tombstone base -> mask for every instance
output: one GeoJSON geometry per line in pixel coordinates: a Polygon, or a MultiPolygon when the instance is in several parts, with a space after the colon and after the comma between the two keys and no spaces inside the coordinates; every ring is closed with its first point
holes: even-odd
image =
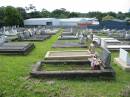
{"type": "Polygon", "coordinates": [[[130,71],[130,64],[128,67],[128,64],[127,64],[119,59],[120,58],[114,58],[114,62],[118,64],[122,69],[126,71],[130,71]]]}

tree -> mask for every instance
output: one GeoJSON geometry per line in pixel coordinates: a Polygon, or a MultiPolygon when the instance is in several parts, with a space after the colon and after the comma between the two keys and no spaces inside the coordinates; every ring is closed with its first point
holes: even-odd
{"type": "Polygon", "coordinates": [[[30,5],[25,7],[26,10],[31,12],[32,11],[36,11],[36,7],[34,5],[30,4],[28,4],[30,5]]]}
{"type": "Polygon", "coordinates": [[[50,12],[43,8],[41,12],[42,17],[49,18],[50,16],[50,12]]]}
{"type": "Polygon", "coordinates": [[[33,11],[29,13],[28,14],[29,18],[41,18],[42,17],[41,12],[37,11],[33,11]]]}
{"type": "Polygon", "coordinates": [[[66,11],[66,9],[62,8],[61,9],[57,9],[51,12],[51,17],[58,18],[67,18],[69,16],[70,12],[66,11]]]}
{"type": "Polygon", "coordinates": [[[124,13],[120,12],[118,12],[117,17],[117,18],[122,20],[126,18],[125,17],[124,13]]]}
{"type": "Polygon", "coordinates": [[[17,9],[11,6],[7,6],[5,9],[5,18],[4,16],[5,24],[8,26],[18,25],[22,26],[23,25],[23,21],[22,17],[19,13],[17,9]]]}
{"type": "Polygon", "coordinates": [[[108,15],[104,17],[103,16],[102,20],[111,20],[115,18],[112,16],[108,15]]]}
{"type": "Polygon", "coordinates": [[[112,12],[107,12],[106,14],[110,16],[114,16],[112,17],[116,18],[116,13],[112,12]]]}
{"type": "Polygon", "coordinates": [[[25,9],[21,7],[18,7],[17,9],[20,14],[23,18],[24,19],[28,18],[27,17],[27,14],[25,9]]]}
{"type": "Polygon", "coordinates": [[[102,20],[103,16],[104,18],[104,14],[100,12],[89,12],[85,15],[88,17],[92,18],[96,17],[99,21],[102,20]]]}
{"type": "Polygon", "coordinates": [[[5,24],[4,20],[5,14],[5,7],[0,7],[0,26],[4,26],[5,24]]]}
{"type": "Polygon", "coordinates": [[[79,14],[75,12],[71,12],[68,17],[71,18],[75,17],[79,17],[79,14]]]}
{"type": "Polygon", "coordinates": [[[130,18],[130,12],[126,13],[125,12],[125,17],[126,17],[130,18]]]}

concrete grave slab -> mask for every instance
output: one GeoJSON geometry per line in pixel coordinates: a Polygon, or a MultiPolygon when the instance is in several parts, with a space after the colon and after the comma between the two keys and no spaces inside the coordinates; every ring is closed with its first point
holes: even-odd
{"type": "Polygon", "coordinates": [[[55,42],[52,46],[54,48],[68,48],[69,46],[69,48],[73,47],[86,48],[88,47],[84,44],[82,44],[76,41],[66,40],[59,40],[55,42]]]}
{"type": "Polygon", "coordinates": [[[46,55],[45,56],[45,60],[88,60],[88,58],[89,58],[93,56],[94,55],[89,52],[91,51],[85,50],[73,50],[71,51],[48,51],[46,55]]]}
{"type": "Polygon", "coordinates": [[[14,42],[10,42],[8,43],[4,43],[4,44],[0,46],[0,54],[17,54],[26,55],[27,54],[35,47],[33,43],[22,43],[14,42]]]}

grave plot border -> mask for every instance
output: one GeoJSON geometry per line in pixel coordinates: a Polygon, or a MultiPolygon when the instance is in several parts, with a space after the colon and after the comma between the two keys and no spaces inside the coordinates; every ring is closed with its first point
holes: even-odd
{"type": "Polygon", "coordinates": [[[17,39],[20,41],[43,41],[48,39],[51,38],[51,35],[46,35],[46,37],[38,38],[34,38],[22,39],[17,39]]]}
{"type": "MultiPolygon", "coordinates": [[[[47,61],[39,61],[41,62],[37,62],[34,66],[31,73],[30,74],[31,77],[38,78],[62,78],[60,79],[69,78],[78,78],[82,77],[86,78],[97,77],[97,78],[101,77],[111,79],[115,78],[115,73],[113,69],[111,68],[107,69],[95,70],[80,70],[76,71],[78,70],[66,71],[43,71],[45,70],[41,71],[42,64],[43,65],[47,63],[55,64],[60,62],[58,62],[50,61],[51,62],[47,61]]],[[[66,62],[66,63],[70,64],[76,62],[74,61],[70,61],[66,62]]],[[[81,64],[85,62],[85,63],[90,61],[85,61],[81,62],[79,61],[81,64]]],[[[61,62],[60,63],[64,63],[65,62],[61,62]]]]}
{"type": "MultiPolygon", "coordinates": [[[[106,48],[110,51],[119,51],[121,49],[119,48],[106,48]]],[[[130,51],[130,48],[121,48],[126,50],[129,51],[130,51]]]]}
{"type": "Polygon", "coordinates": [[[71,45],[68,41],[68,44],[66,43],[67,44],[55,42],[52,46],[52,48],[75,48],[73,47],[78,48],[87,48],[88,46],[84,44],[79,44],[81,43],[78,44],[77,42],[77,46],[76,44],[75,46],[76,42],[71,42],[71,45]],[[74,43],[74,44],[73,45],[73,43],[74,43]]]}
{"type": "Polygon", "coordinates": [[[34,43],[29,43],[28,46],[27,46],[23,49],[19,49],[9,50],[11,49],[4,50],[6,49],[0,50],[0,54],[11,54],[16,55],[14,54],[22,55],[26,55],[30,53],[35,47],[34,43]]]}
{"type": "Polygon", "coordinates": [[[58,40],[78,40],[78,37],[69,37],[67,38],[63,37],[59,37],[58,40]]]}

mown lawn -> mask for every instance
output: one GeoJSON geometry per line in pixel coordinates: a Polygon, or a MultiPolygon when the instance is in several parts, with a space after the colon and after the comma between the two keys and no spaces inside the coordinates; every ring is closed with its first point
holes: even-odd
{"type": "MultiPolygon", "coordinates": [[[[26,56],[14,55],[0,55],[0,97],[121,97],[120,95],[124,89],[127,89],[127,86],[130,86],[130,72],[126,72],[122,70],[122,69],[112,62],[113,67],[116,72],[116,79],[114,80],[107,80],[88,78],[90,79],[82,79],[80,78],[64,80],[58,79],[34,79],[29,77],[29,72],[30,74],[33,64],[37,61],[43,59],[43,57],[48,50],[62,50],[64,49],[51,49],[51,45],[57,40],[58,34],[57,34],[50,39],[42,42],[35,42],[36,47],[30,54],[26,56]]],[[[112,58],[118,56],[118,53],[114,52],[112,52],[112,58]]]]}
{"type": "Polygon", "coordinates": [[[89,64],[44,64],[41,69],[43,72],[43,70],[46,71],[62,71],[75,70],[91,70],[91,68],[89,64]]]}

